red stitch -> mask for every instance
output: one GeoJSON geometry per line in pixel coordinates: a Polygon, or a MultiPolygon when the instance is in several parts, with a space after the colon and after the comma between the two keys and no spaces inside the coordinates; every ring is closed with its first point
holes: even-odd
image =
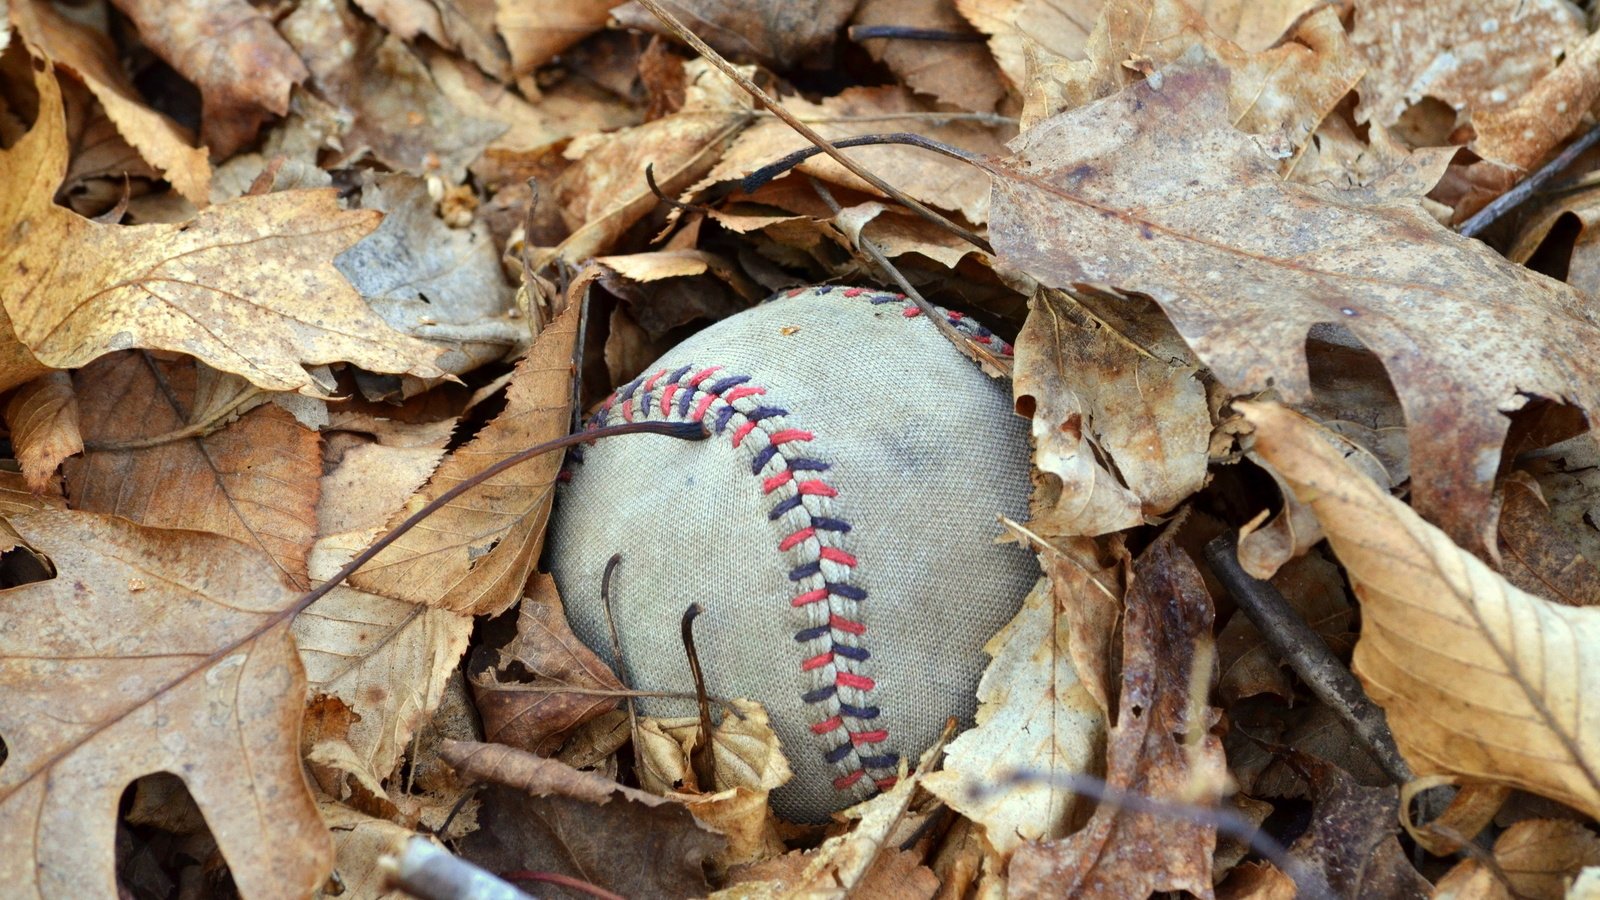
{"type": "Polygon", "coordinates": [[[650,377],[643,385],[643,390],[646,392],[653,390],[657,381],[667,373],[667,369],[662,369],[650,377]]]}
{"type": "Polygon", "coordinates": [[[869,691],[875,687],[875,683],[871,678],[843,671],[838,671],[834,680],[837,685],[869,691]]]}
{"type": "Polygon", "coordinates": [[[692,419],[697,421],[703,419],[710,405],[717,399],[717,395],[711,394],[706,394],[697,404],[691,415],[692,419]]]}
{"type": "Polygon", "coordinates": [[[838,728],[842,725],[842,716],[836,715],[822,722],[816,723],[810,726],[812,732],[819,735],[827,733],[838,728]]]}
{"type": "Polygon", "coordinates": [[[914,318],[922,314],[920,308],[913,306],[904,309],[902,313],[905,318],[914,318]]]}
{"type": "Polygon", "coordinates": [[[883,791],[887,791],[891,789],[898,783],[898,776],[890,776],[885,778],[880,779],[875,782],[879,789],[883,791]]]}
{"type": "Polygon", "coordinates": [[[850,738],[853,744],[858,745],[872,743],[879,743],[885,741],[888,736],[887,730],[879,730],[870,732],[850,733],[850,738]]]}
{"type": "Polygon", "coordinates": [[[774,432],[769,438],[769,443],[773,445],[779,445],[796,441],[810,441],[815,437],[813,432],[795,428],[790,428],[774,432]]]}
{"type": "Polygon", "coordinates": [[[785,296],[789,298],[797,297],[807,289],[803,287],[795,288],[785,292],[785,296]]]}
{"type": "Polygon", "coordinates": [[[723,367],[719,365],[713,365],[699,372],[692,376],[688,383],[691,386],[697,386],[702,382],[718,371],[723,367]]]}
{"type": "Polygon", "coordinates": [[[795,607],[800,607],[824,600],[829,595],[825,588],[805,592],[791,600],[791,605],[795,607]]]}
{"type": "Polygon", "coordinates": [[[793,474],[792,470],[785,470],[768,478],[763,481],[763,492],[769,494],[778,488],[787,483],[793,478],[793,474]]]}
{"type": "Polygon", "coordinates": [[[797,487],[798,493],[802,495],[813,495],[827,497],[837,497],[837,490],[820,480],[814,479],[798,482],[797,487]]]}
{"type": "Polygon", "coordinates": [[[833,655],[831,651],[826,651],[818,655],[803,661],[800,667],[802,671],[810,671],[827,665],[831,663],[833,659],[833,655]]]}
{"type": "Polygon", "coordinates": [[[975,339],[979,342],[986,345],[992,343],[992,338],[988,336],[982,336],[975,339]]]}
{"type": "Polygon", "coordinates": [[[856,635],[862,635],[866,630],[865,623],[844,618],[836,614],[831,614],[829,620],[830,628],[856,635]]]}
{"type": "Polygon", "coordinates": [[[633,402],[631,397],[622,403],[622,414],[625,421],[629,422],[633,422],[633,402]]]}
{"type": "Polygon", "coordinates": [[[850,288],[843,291],[843,296],[847,298],[853,298],[861,296],[863,294],[868,293],[868,290],[860,288],[850,288]]]}
{"type": "Polygon", "coordinates": [[[662,394],[660,407],[665,414],[669,415],[672,407],[672,400],[681,385],[677,382],[672,382],[665,387],[662,394]]]}
{"type": "Polygon", "coordinates": [[[730,404],[745,397],[765,395],[766,391],[765,387],[745,385],[737,387],[729,391],[724,394],[724,400],[730,404]]]}
{"type": "Polygon", "coordinates": [[[787,536],[779,543],[779,551],[786,551],[792,548],[797,544],[810,539],[815,535],[815,527],[806,527],[795,532],[787,536]]]}
{"type": "Polygon", "coordinates": [[[862,778],[865,774],[864,770],[858,770],[849,775],[843,776],[835,779],[833,783],[836,790],[845,790],[851,787],[862,778]]]}
{"type": "Polygon", "coordinates": [[[955,323],[965,318],[964,313],[953,311],[949,311],[947,314],[948,319],[955,323]]]}
{"type": "Polygon", "coordinates": [[[854,566],[858,565],[856,557],[844,551],[837,548],[824,546],[820,549],[820,557],[825,560],[831,561],[846,566],[854,566]]]}
{"type": "Polygon", "coordinates": [[[746,420],[734,433],[731,440],[733,448],[738,448],[741,444],[743,440],[751,431],[757,427],[758,422],[746,420]]]}

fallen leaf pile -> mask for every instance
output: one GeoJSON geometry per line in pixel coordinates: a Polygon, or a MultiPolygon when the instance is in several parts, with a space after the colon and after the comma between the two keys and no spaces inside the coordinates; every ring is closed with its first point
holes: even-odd
{"type": "Polygon", "coordinates": [[[393,857],[416,835],[540,896],[1304,897],[1578,898],[1600,890],[1600,441],[1600,152],[1600,14],[1568,0],[12,0],[0,13],[0,491],[0,895],[33,898],[396,897],[393,857]],[[553,438],[681,339],[778,291],[821,282],[902,289],[902,279],[933,302],[983,318],[1017,350],[985,361],[1031,426],[1032,508],[1004,530],[1038,556],[1038,584],[989,644],[976,707],[885,791],[819,826],[782,821],[768,801],[792,770],[760,702],[718,697],[710,721],[639,716],[625,678],[574,636],[541,556],[563,458],[549,454],[475,483],[490,466],[553,438]],[[474,483],[334,585],[339,570],[433,500],[474,483]],[[857,171],[812,148],[791,119],[838,143],[857,171]]]}

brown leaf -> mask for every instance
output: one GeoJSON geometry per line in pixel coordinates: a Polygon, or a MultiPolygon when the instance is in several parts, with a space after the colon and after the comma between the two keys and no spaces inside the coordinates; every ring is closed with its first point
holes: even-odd
{"type": "Polygon", "coordinates": [[[17,460],[30,490],[43,493],[55,479],[56,470],[63,460],[84,451],[79,422],[79,407],[70,376],[67,372],[54,372],[29,383],[13,393],[5,408],[4,415],[17,460]]]}
{"type": "Polygon", "coordinates": [[[272,115],[284,115],[288,110],[291,89],[309,75],[304,64],[274,28],[273,21],[245,0],[112,0],[133,21],[145,43],[200,90],[202,101],[201,136],[214,158],[225,159],[253,141],[261,124],[272,115]]]}
{"type": "MultiPolygon", "coordinates": [[[[1600,62],[1600,38],[1592,34],[1568,49],[1562,65],[1542,77],[1527,92],[1513,92],[1514,102],[1472,116],[1476,136],[1470,147],[1484,160],[1473,168],[1499,167],[1509,169],[1514,177],[1521,177],[1578,128],[1584,118],[1579,109],[1587,109],[1600,95],[1600,78],[1595,74],[1600,62]]],[[[1549,51],[1559,39],[1550,31],[1562,31],[1536,23],[1518,22],[1517,32],[1533,40],[1534,52],[1549,51]]],[[[1551,8],[1559,8],[1557,15],[1571,15],[1570,7],[1552,2],[1534,4],[1535,16],[1551,8]]]]}
{"type": "MultiPolygon", "coordinates": [[[[875,860],[851,893],[855,896],[899,900],[930,900],[940,893],[941,880],[922,863],[916,852],[886,849],[875,860]]],[[[797,851],[739,869],[732,873],[726,889],[712,897],[799,897],[808,895],[798,889],[814,859],[809,855],[797,851]]]]}
{"type": "Polygon", "coordinates": [[[699,824],[684,806],[532,754],[497,745],[450,741],[443,746],[441,756],[468,778],[493,783],[483,794],[482,828],[463,842],[465,857],[493,871],[532,870],[571,875],[625,896],[701,896],[708,890],[701,864],[723,844],[723,839],[699,824]]]}
{"type": "Polygon", "coordinates": [[[163,361],[133,350],[101,358],[78,372],[74,383],[80,398],[82,427],[92,449],[66,466],[68,492],[74,509],[117,515],[151,527],[194,529],[224,535],[256,548],[270,558],[291,584],[308,587],[306,559],[316,532],[315,511],[323,465],[318,436],[277,405],[260,406],[239,416],[241,391],[254,393],[242,379],[221,374],[188,360],[163,361]]]}
{"type": "Polygon", "coordinates": [[[576,727],[617,707],[625,687],[600,658],[574,636],[568,624],[553,577],[542,573],[535,576],[519,607],[516,638],[498,652],[498,663],[471,683],[476,705],[483,718],[485,740],[552,757],[576,727]],[[532,680],[519,676],[516,666],[533,675],[532,680]],[[584,689],[599,690],[605,694],[587,693],[584,689]]]}
{"type": "Polygon", "coordinates": [[[1589,297],[1600,296],[1600,253],[1596,253],[1596,243],[1600,236],[1595,226],[1600,223],[1600,192],[1586,190],[1555,198],[1548,204],[1531,208],[1506,254],[1509,259],[1566,282],[1589,297]]]}
{"type": "Polygon", "coordinates": [[[362,19],[348,7],[347,0],[322,0],[301,5],[279,24],[281,32],[308,66],[318,93],[349,116],[338,142],[341,162],[353,161],[368,152],[391,169],[417,175],[439,174],[453,183],[462,181],[467,167],[507,126],[464,113],[443,94],[423,64],[403,41],[362,19]]]}
{"type": "Polygon", "coordinates": [[[1365,0],[1356,12],[1351,40],[1370,68],[1361,85],[1357,121],[1394,125],[1410,106],[1430,97],[1475,120],[1477,112],[1522,96],[1534,82],[1554,67],[1563,50],[1572,48],[1586,33],[1580,13],[1562,0],[1457,0],[1450,2],[1417,2],[1413,0],[1365,0]]]}
{"type": "Polygon", "coordinates": [[[1292,879],[1270,863],[1264,862],[1253,862],[1240,865],[1231,870],[1227,879],[1218,885],[1216,896],[1219,900],[1294,900],[1298,895],[1298,888],[1292,879]]]}
{"type": "MultiPolygon", "coordinates": [[[[53,191],[65,172],[66,147],[60,92],[52,72],[35,71],[41,111],[36,125],[0,158],[0,231],[21,237],[0,247],[0,300],[19,338],[42,363],[57,368],[77,368],[112,350],[142,347],[181,351],[270,390],[314,389],[305,366],[348,360],[370,371],[437,376],[427,345],[391,331],[356,295],[330,262],[375,225],[373,214],[340,210],[333,190],[287,191],[243,198],[207,208],[184,225],[103,226],[52,204],[53,191]]],[[[16,372],[5,372],[0,383],[11,387],[16,372]]]]}
{"type": "Polygon", "coordinates": [[[1500,571],[1510,583],[1531,594],[1554,602],[1577,606],[1600,605],[1600,571],[1571,538],[1567,529],[1556,522],[1534,479],[1525,473],[1515,471],[1504,482],[1499,531],[1500,571]]]}
{"type": "Polygon", "coordinates": [[[1447,773],[1465,780],[1507,784],[1547,796],[1593,814],[1600,806],[1600,768],[1595,761],[1600,743],[1600,722],[1586,712],[1584,698],[1600,695],[1600,675],[1584,664],[1582,648],[1600,640],[1600,611],[1554,604],[1519,590],[1347,464],[1336,452],[1315,438],[1299,416],[1272,404],[1239,404],[1257,430],[1257,449],[1314,509],[1361,602],[1362,628],[1352,664],[1375,702],[1383,706],[1401,752],[1419,776],[1447,773]]]}
{"type": "MultiPolygon", "coordinates": [[[[425,528],[412,529],[350,578],[353,587],[404,601],[475,615],[496,615],[516,601],[542,547],[555,478],[563,457],[551,453],[518,466],[481,485],[432,514],[425,528]]],[[[474,474],[530,446],[565,435],[569,427],[573,345],[577,330],[576,304],[544,329],[511,378],[503,411],[441,465],[423,489],[389,523],[391,528],[409,513],[474,474]]]]}
{"type": "Polygon", "coordinates": [[[370,817],[339,803],[321,802],[318,807],[332,835],[335,855],[335,863],[344,893],[337,896],[354,900],[407,900],[411,895],[390,887],[389,871],[379,862],[383,855],[398,854],[417,831],[385,820],[370,817]]]}
{"type": "MultiPolygon", "coordinates": [[[[924,786],[958,812],[981,825],[988,843],[1004,861],[1024,842],[1061,838],[1082,819],[1083,800],[1047,779],[1097,773],[1101,768],[1106,719],[1075,669],[1069,647],[1071,621],[1068,608],[1102,587],[1086,572],[1075,581],[1064,578],[1041,580],[1016,616],[983,649],[993,658],[978,688],[977,725],[949,744],[943,769],[923,776],[924,786]],[[1007,784],[1007,777],[1019,770],[1046,780],[1029,784],[1007,784]]],[[[1064,571],[1072,563],[1058,562],[1054,568],[1064,571]]]]}
{"type": "MultiPolygon", "coordinates": [[[[874,58],[882,62],[908,86],[920,94],[930,95],[938,101],[976,112],[992,112],[1007,95],[995,62],[982,45],[953,41],[916,41],[890,38],[859,41],[874,58]]],[[[957,34],[972,33],[969,25],[956,10],[956,0],[863,0],[855,12],[851,26],[896,26],[929,29],[957,34]]]]}
{"type": "Polygon", "coordinates": [[[46,57],[74,73],[97,98],[122,137],[165,177],[182,196],[199,205],[207,201],[211,171],[206,148],[194,148],[191,134],[169,118],[149,108],[121,68],[115,64],[118,52],[106,36],[60,14],[54,7],[39,0],[15,0],[11,5],[11,18],[24,38],[46,57]]]}
{"type": "MultiPolygon", "coordinates": [[[[721,53],[740,62],[754,62],[784,70],[807,61],[827,58],[836,36],[854,10],[857,0],[792,0],[776,3],[751,3],[744,0],[661,0],[660,5],[679,19],[694,33],[721,53]]],[[[653,14],[636,3],[627,3],[615,9],[611,15],[621,26],[659,34],[671,33],[653,14]]]]}
{"type": "MultiPolygon", "coordinates": [[[[1220,740],[1210,733],[1219,712],[1190,696],[1192,690],[1205,690],[1214,676],[1215,654],[1210,644],[1213,619],[1212,602],[1192,561],[1174,544],[1169,531],[1154,543],[1135,562],[1133,585],[1127,594],[1121,697],[1108,748],[1106,784],[1112,789],[1158,800],[1192,802],[1220,796],[1226,768],[1220,740]]],[[[1185,890],[1208,897],[1212,883],[1212,851],[1217,837],[1214,825],[1123,809],[1104,801],[1084,828],[1062,839],[1023,845],[1012,858],[1007,891],[1014,897],[1055,896],[1107,897],[1144,896],[1157,890],[1185,890]]]]}
{"type": "MultiPolygon", "coordinates": [[[[1290,560],[1272,576],[1271,581],[1288,603],[1324,640],[1335,654],[1343,655],[1353,643],[1352,622],[1355,610],[1345,590],[1337,567],[1320,555],[1313,553],[1290,560]]],[[[1242,611],[1236,610],[1216,638],[1220,671],[1219,688],[1222,697],[1230,704],[1240,699],[1265,693],[1275,694],[1285,702],[1294,703],[1294,690],[1282,662],[1266,643],[1258,628],[1242,611]]]]}
{"type": "Polygon", "coordinates": [[[1042,291],[1035,295],[1027,322],[1018,337],[1014,389],[1019,411],[1032,417],[1037,474],[1030,528],[1047,537],[1094,536],[1140,525],[1174,508],[1206,482],[1211,425],[1205,389],[1198,377],[1198,368],[1179,339],[1157,347],[1144,348],[1059,291],[1042,291]]]}
{"type": "Polygon", "coordinates": [[[1290,847],[1290,854],[1328,885],[1334,897],[1356,900],[1367,897],[1404,898],[1424,898],[1430,894],[1428,882],[1411,866],[1398,839],[1398,790],[1393,786],[1363,787],[1339,768],[1302,753],[1293,757],[1294,766],[1308,773],[1311,782],[1313,803],[1310,828],[1290,847]]]}
{"type": "Polygon", "coordinates": [[[1105,0],[955,0],[955,6],[964,18],[981,32],[990,36],[989,48],[1002,72],[1014,88],[1020,90],[1029,85],[1029,56],[1075,60],[1084,59],[1084,48],[1105,0]]]}
{"type": "Polygon", "coordinates": [[[303,896],[321,884],[333,865],[331,847],[301,770],[297,743],[305,683],[283,613],[297,598],[271,563],[254,549],[217,535],[146,528],[114,517],[63,511],[16,516],[9,521],[30,545],[53,561],[58,577],[0,593],[0,686],[8,700],[0,708],[0,733],[9,752],[0,783],[0,879],[15,894],[45,897],[117,896],[114,860],[116,809],[124,789],[138,776],[163,771],[179,774],[202,811],[242,894],[262,898],[303,896]]]}
{"type": "Polygon", "coordinates": [[[1508,418],[1531,395],[1584,399],[1600,391],[1594,360],[1571,349],[1600,339],[1594,316],[1571,289],[1512,264],[1480,243],[1456,237],[1411,202],[1373,190],[1344,192],[1285,183],[1254,140],[1227,125],[1225,72],[1213,65],[1175,67],[1102,102],[1054,118],[1019,137],[1016,158],[995,166],[996,196],[991,232],[1001,259],[1050,285],[1103,284],[1148,294],[1161,304],[1188,343],[1228,389],[1245,393],[1273,385],[1291,402],[1310,396],[1304,338],[1317,323],[1339,322],[1383,360],[1407,413],[1417,508],[1475,547],[1492,540],[1491,489],[1508,418]],[[1440,329],[1438,322],[1473,323],[1440,329]]]}
{"type": "Polygon", "coordinates": [[[1438,881],[1435,897],[1456,898],[1480,897],[1486,900],[1511,900],[1513,895],[1530,900],[1556,900],[1568,896],[1567,887],[1583,868],[1600,866],[1600,839],[1580,822],[1546,819],[1531,819],[1515,823],[1496,839],[1493,849],[1493,860],[1510,882],[1510,892],[1496,875],[1476,859],[1465,859],[1438,881]]]}
{"type": "Polygon", "coordinates": [[[497,0],[495,22],[510,51],[514,74],[520,77],[547,63],[562,51],[604,27],[612,9],[625,0],[501,0],[497,0]]]}

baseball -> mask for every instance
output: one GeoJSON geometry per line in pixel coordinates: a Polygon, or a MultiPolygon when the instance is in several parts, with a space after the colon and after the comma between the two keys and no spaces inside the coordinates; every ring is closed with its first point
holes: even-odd
{"type": "MultiPolygon", "coordinates": [[[[1025,516],[1030,482],[1027,422],[1014,414],[1008,384],[981,373],[902,295],[873,290],[824,286],[790,291],[693,335],[608,399],[593,417],[596,425],[648,420],[705,422],[713,436],[702,443],[641,434],[597,442],[575,457],[552,518],[548,557],[575,632],[637,690],[693,692],[693,684],[679,637],[679,619],[692,602],[706,608],[694,627],[698,652],[712,695],[755,699],[765,705],[796,777],[772,795],[775,811],[792,821],[815,822],[892,784],[902,757],[914,763],[952,715],[971,723],[986,641],[1012,616],[1039,573],[1031,552],[998,542],[998,515],[1025,516]],[[615,660],[599,593],[606,561],[620,552],[610,598],[623,658],[615,660]]],[[[940,310],[956,328],[1004,354],[1011,348],[967,316],[940,310]]],[[[644,700],[641,710],[651,715],[693,715],[693,701],[644,700]]]]}

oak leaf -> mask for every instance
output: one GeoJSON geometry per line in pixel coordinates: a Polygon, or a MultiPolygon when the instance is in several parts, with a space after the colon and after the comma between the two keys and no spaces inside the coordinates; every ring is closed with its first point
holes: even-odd
{"type": "Polygon", "coordinates": [[[1584,649],[1600,641],[1600,610],[1555,604],[1519,590],[1354,468],[1317,437],[1302,418],[1277,405],[1240,404],[1257,431],[1257,449],[1313,508],[1360,601],[1362,625],[1352,664],[1375,702],[1383,706],[1401,752],[1419,776],[1434,774],[1514,786],[1562,801],[1592,815],[1600,811],[1600,722],[1588,701],[1600,695],[1600,673],[1585,663],[1584,649]]]}
{"type": "Polygon", "coordinates": [[[332,849],[302,772],[297,741],[306,686],[285,615],[297,599],[274,566],[256,550],[224,537],[197,532],[146,528],[115,517],[57,510],[13,517],[8,522],[32,548],[51,559],[57,577],[0,592],[0,735],[9,753],[0,771],[0,881],[12,897],[116,897],[116,815],[123,790],[139,776],[164,771],[179,775],[200,807],[243,895],[260,898],[304,896],[322,883],[332,864],[332,849]]]}
{"type": "Polygon", "coordinates": [[[1310,398],[1304,343],[1311,327],[1338,323],[1382,359],[1406,412],[1418,509],[1476,547],[1488,544],[1494,531],[1488,503],[1510,412],[1534,395],[1578,402],[1600,395],[1600,364],[1574,348],[1600,342],[1600,323],[1574,290],[1510,263],[1483,244],[1450,234],[1405,194],[1394,198],[1378,186],[1354,192],[1286,183],[1256,140],[1230,127],[1226,72],[1216,65],[1190,61],[1095,104],[1056,116],[1018,137],[1013,159],[989,165],[996,179],[990,231],[1001,260],[1052,286],[1104,285],[1148,295],[1161,305],[1192,349],[1226,387],[1241,394],[1274,386],[1290,401],[1310,398]]]}
{"type": "MultiPolygon", "coordinates": [[[[34,81],[40,95],[40,114],[34,127],[0,157],[0,232],[10,236],[0,248],[0,303],[18,337],[38,361],[55,368],[77,368],[110,351],[138,347],[179,351],[271,390],[316,389],[305,367],[345,360],[375,372],[406,372],[429,378],[440,374],[430,361],[436,352],[425,344],[392,331],[359,298],[333,267],[331,259],[373,228],[376,214],[340,210],[334,190],[296,190],[243,198],[210,207],[183,225],[105,226],[53,205],[52,196],[66,169],[66,145],[60,89],[52,72],[35,68],[34,81]]],[[[0,385],[14,386],[16,372],[0,372],[0,385]]]]}

